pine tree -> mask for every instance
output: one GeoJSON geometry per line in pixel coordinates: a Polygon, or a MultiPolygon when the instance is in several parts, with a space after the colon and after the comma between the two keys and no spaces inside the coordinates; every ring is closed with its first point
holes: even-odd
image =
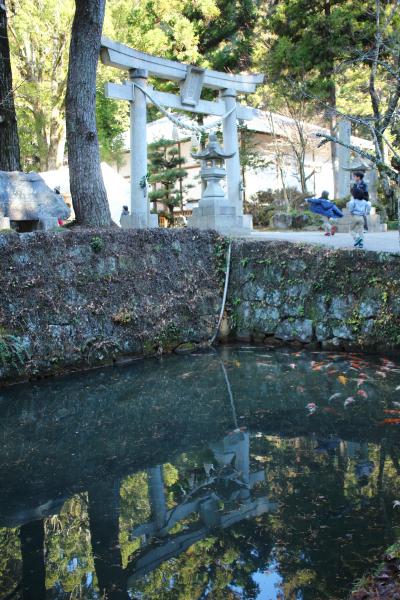
{"type": "Polygon", "coordinates": [[[148,146],[148,156],[149,182],[154,186],[152,191],[149,194],[150,201],[162,203],[166,207],[165,216],[168,220],[170,227],[174,222],[174,208],[182,204],[182,198],[183,192],[182,179],[188,174],[182,167],[184,160],[180,155],[176,141],[163,139],[154,142],[148,146]],[[179,190],[177,187],[178,182],[180,182],[179,190]]]}

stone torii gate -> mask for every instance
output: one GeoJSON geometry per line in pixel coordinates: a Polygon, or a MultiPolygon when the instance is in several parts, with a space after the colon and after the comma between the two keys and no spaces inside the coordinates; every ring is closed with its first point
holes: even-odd
{"type": "Polygon", "coordinates": [[[236,217],[235,230],[244,232],[252,229],[252,216],[243,214],[242,188],[237,123],[237,119],[250,120],[258,114],[258,110],[238,104],[235,95],[254,93],[257,85],[263,82],[264,76],[260,74],[235,75],[209,70],[154,56],[141,52],[103,37],[101,49],[101,60],[105,65],[129,71],[129,80],[122,85],[111,83],[106,84],[106,97],[116,99],[130,101],[131,194],[131,214],[129,218],[129,226],[134,228],[157,227],[157,215],[151,215],[147,191],[147,105],[154,103],[166,108],[221,117],[223,128],[224,150],[233,157],[226,160],[228,200],[236,217]],[[180,96],[154,90],[147,82],[149,76],[166,80],[180,82],[180,96]],[[201,100],[202,88],[218,90],[221,98],[216,101],[201,100]]]}

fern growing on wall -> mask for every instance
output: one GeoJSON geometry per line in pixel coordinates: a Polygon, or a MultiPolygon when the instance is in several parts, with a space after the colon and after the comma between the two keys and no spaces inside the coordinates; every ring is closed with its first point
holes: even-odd
{"type": "Polygon", "coordinates": [[[26,351],[18,337],[8,334],[0,334],[0,366],[5,367],[13,367],[19,372],[27,357],[26,351]]]}

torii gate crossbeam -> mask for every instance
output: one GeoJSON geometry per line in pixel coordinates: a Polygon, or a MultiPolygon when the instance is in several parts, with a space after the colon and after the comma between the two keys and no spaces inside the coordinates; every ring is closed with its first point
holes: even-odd
{"type": "MultiPolygon", "coordinates": [[[[258,114],[257,110],[236,103],[236,93],[248,94],[255,91],[264,78],[262,74],[241,74],[237,75],[209,70],[154,56],[141,52],[103,37],[101,49],[101,60],[105,65],[129,71],[130,81],[122,85],[106,83],[106,97],[130,101],[131,127],[130,133],[131,169],[131,213],[128,226],[140,228],[156,226],[156,215],[151,215],[145,182],[147,171],[147,104],[151,103],[148,97],[149,92],[155,102],[167,108],[218,116],[222,118],[224,143],[224,151],[234,155],[226,162],[228,199],[231,206],[228,229],[240,231],[250,231],[252,227],[251,216],[243,214],[237,123],[237,119],[249,120],[258,114]],[[181,96],[153,90],[147,83],[148,76],[180,82],[181,96]],[[213,102],[200,99],[203,87],[220,91],[220,100],[213,102]]],[[[204,221],[204,228],[208,228],[207,217],[204,221]]],[[[224,214],[216,216],[224,221],[224,214]]]]}

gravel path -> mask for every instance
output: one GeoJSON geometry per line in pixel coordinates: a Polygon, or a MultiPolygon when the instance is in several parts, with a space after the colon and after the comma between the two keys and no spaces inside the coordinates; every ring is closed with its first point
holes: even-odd
{"type": "MultiPolygon", "coordinates": [[[[353,248],[353,241],[350,234],[338,233],[331,237],[324,236],[323,232],[313,231],[304,231],[296,232],[292,231],[288,232],[284,231],[254,231],[251,236],[254,241],[263,240],[282,240],[292,242],[297,242],[323,245],[334,248],[353,248]]],[[[383,252],[400,253],[399,235],[397,231],[391,231],[382,233],[366,233],[364,240],[364,250],[379,252],[383,252]]]]}

